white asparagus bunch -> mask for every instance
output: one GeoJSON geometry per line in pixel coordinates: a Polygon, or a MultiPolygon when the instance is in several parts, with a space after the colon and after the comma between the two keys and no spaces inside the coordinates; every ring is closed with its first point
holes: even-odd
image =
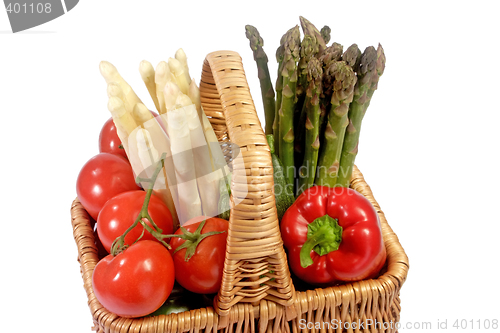
{"type": "MultiPolygon", "coordinates": [[[[107,83],[108,103],[108,108],[111,113],[119,137],[125,150],[136,177],[143,178],[149,177],[159,161],[160,156],[165,152],[171,159],[170,143],[167,135],[153,115],[137,96],[132,88],[120,75],[114,65],[103,60],[100,65],[101,73],[107,83]]],[[[163,173],[159,175],[154,187],[155,194],[162,199],[169,209],[173,218],[174,226],[179,225],[175,204],[177,194],[168,186],[167,179],[168,168],[164,167],[163,173]]],[[[143,75],[146,71],[142,69],[141,76],[149,79],[154,72],[143,75]]],[[[151,185],[145,182],[141,182],[142,187],[146,188],[151,185]]],[[[141,68],[146,67],[142,64],[141,68]]]]}
{"type": "Polygon", "coordinates": [[[162,153],[167,154],[163,169],[154,185],[155,192],[165,203],[171,211],[175,221],[182,225],[190,219],[201,216],[214,216],[218,215],[219,180],[230,172],[212,127],[201,106],[199,88],[189,74],[186,54],[180,48],[173,58],[159,62],[155,69],[152,64],[145,60],[140,63],[139,70],[142,79],[160,116],[155,118],[111,63],[103,61],[100,66],[100,70],[108,85],[108,108],[111,113],[119,135],[136,175],[146,178],[150,177],[162,153]]]}

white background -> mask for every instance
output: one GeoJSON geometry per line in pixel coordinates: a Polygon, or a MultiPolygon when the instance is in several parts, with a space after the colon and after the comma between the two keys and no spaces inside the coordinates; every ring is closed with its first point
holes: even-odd
{"type": "Polygon", "coordinates": [[[2,198],[0,203],[2,222],[0,249],[1,267],[0,316],[2,331],[89,332],[92,322],[80,273],[70,220],[70,204],[76,196],[75,183],[80,167],[98,152],[97,139],[102,125],[108,118],[106,87],[98,69],[101,59],[112,62],[150,108],[154,107],[137,71],[140,60],[147,59],[154,65],[173,56],[181,46],[187,54],[192,76],[199,82],[204,55],[212,51],[227,49],[236,51],[242,56],[251,90],[262,121],[263,117],[256,68],[245,34],[245,24],[256,25],[264,39],[273,81],[276,73],[274,54],[283,33],[299,22],[299,15],[306,17],[319,28],[326,24],[332,28],[332,39],[346,47],[355,42],[362,48],[382,43],[387,57],[387,66],[363,123],[357,162],[409,257],[410,272],[401,292],[403,325],[430,322],[434,332],[438,322],[446,322],[450,332],[455,319],[470,321],[500,320],[498,279],[499,195],[498,127],[500,120],[498,97],[500,90],[499,27],[495,1],[388,2],[308,1],[219,1],[188,2],[178,1],[98,1],[84,0],[65,16],[22,33],[11,34],[6,12],[0,9],[0,57],[1,167],[2,198]]]}

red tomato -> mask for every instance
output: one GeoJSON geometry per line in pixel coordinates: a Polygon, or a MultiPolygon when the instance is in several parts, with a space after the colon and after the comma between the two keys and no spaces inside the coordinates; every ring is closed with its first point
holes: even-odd
{"type": "MultiPolygon", "coordinates": [[[[216,234],[207,236],[200,241],[196,247],[194,254],[186,261],[186,247],[176,252],[177,248],[186,242],[186,240],[175,237],[171,239],[170,243],[174,261],[176,279],[178,283],[186,289],[195,293],[206,294],[216,293],[220,288],[225,257],[228,222],[226,219],[215,218],[207,218],[200,235],[200,230],[196,231],[203,221],[183,226],[188,232],[194,234],[192,242],[194,242],[208,232],[223,232],[216,234]]],[[[179,228],[175,234],[180,235],[184,232],[179,228]]]]}
{"type": "Polygon", "coordinates": [[[117,154],[127,158],[126,153],[124,149],[120,147],[122,143],[120,139],[117,134],[117,130],[112,118],[109,118],[105,123],[102,128],[99,137],[99,153],[108,153],[117,154]]]}
{"type": "MultiPolygon", "coordinates": [[[[138,190],[121,193],[106,202],[99,214],[97,224],[97,229],[98,235],[104,247],[109,253],[113,242],[116,238],[122,235],[134,222],[139,215],[145,199],[146,195],[145,191],[138,190]]],[[[171,234],[173,231],[173,220],[169,210],[162,200],[152,194],[148,206],[148,211],[155,224],[161,229],[163,234],[171,234]]],[[[129,245],[138,239],[144,228],[139,224],[126,235],[124,243],[129,245]]],[[[146,230],[141,240],[155,240],[157,239],[146,230]]],[[[152,226],[148,220],[146,223],[150,226],[152,226]]]]}
{"type": "Polygon", "coordinates": [[[122,157],[114,154],[104,153],[100,153],[89,160],[82,168],[78,176],[76,189],[78,198],[83,206],[92,218],[96,220],[101,209],[108,200],[120,193],[132,190],[139,190],[140,188],[135,182],[135,178],[130,164],[122,157]]]}
{"type": "Polygon", "coordinates": [[[115,256],[109,255],[99,261],[95,267],[92,278],[93,289],[97,299],[107,310],[123,317],[139,317],[147,315],[157,310],[166,301],[172,290],[175,276],[172,258],[168,250],[160,243],[148,240],[141,240],[115,256]]]}

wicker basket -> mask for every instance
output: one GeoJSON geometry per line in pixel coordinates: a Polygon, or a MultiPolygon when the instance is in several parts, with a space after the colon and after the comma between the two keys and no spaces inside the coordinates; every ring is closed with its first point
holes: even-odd
{"type": "Polygon", "coordinates": [[[92,273],[99,259],[91,220],[77,198],[71,206],[72,223],[84,285],[96,332],[213,332],[217,331],[238,332],[360,331],[396,332],[395,325],[388,325],[399,321],[400,307],[399,292],[406,278],[409,266],[408,259],[395,234],[387,223],[384,215],[359,170],[355,168],[350,186],[370,200],[377,211],[381,222],[384,241],[387,249],[387,264],[378,278],[326,288],[312,288],[292,280],[281,238],[273,191],[273,171],[269,148],[251,97],[240,56],[231,50],[209,53],[205,60],[200,83],[202,105],[213,126],[220,141],[234,143],[239,146],[244,160],[232,166],[245,176],[232,177],[232,203],[222,286],[212,306],[175,314],[133,319],[120,317],[106,310],[96,299],[92,287],[92,273]],[[353,329],[352,323],[357,323],[358,329],[353,329]],[[318,324],[322,329],[310,328],[318,324]]]}

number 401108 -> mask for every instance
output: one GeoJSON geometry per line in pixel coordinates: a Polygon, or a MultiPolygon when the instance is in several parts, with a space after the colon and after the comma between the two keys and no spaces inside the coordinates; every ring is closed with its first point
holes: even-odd
{"type": "Polygon", "coordinates": [[[474,320],[473,319],[469,320],[464,319],[460,320],[458,319],[454,321],[453,327],[456,329],[487,329],[485,330],[492,329],[497,330],[499,327],[499,321],[498,319],[494,319],[474,320]]]}
{"type": "Polygon", "coordinates": [[[38,4],[30,3],[31,4],[23,3],[24,4],[18,3],[9,3],[6,8],[6,10],[9,14],[13,13],[18,14],[20,13],[25,14],[35,14],[50,13],[52,9],[51,8],[51,3],[36,3],[38,4]]]}

